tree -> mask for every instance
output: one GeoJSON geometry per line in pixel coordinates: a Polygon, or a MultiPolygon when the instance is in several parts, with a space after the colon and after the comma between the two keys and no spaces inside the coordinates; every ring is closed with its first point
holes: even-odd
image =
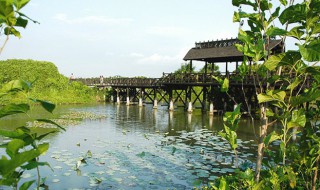
{"type": "Polygon", "coordinates": [[[257,86],[256,92],[257,92],[261,110],[261,118],[260,135],[258,147],[255,180],[259,182],[262,162],[264,155],[264,151],[272,140],[281,139],[280,147],[283,167],[287,167],[287,156],[288,152],[287,147],[293,135],[291,129],[297,127],[304,128],[307,122],[306,111],[312,103],[318,101],[320,96],[319,85],[319,78],[320,74],[319,69],[316,65],[320,60],[320,51],[319,53],[320,41],[319,37],[320,31],[320,24],[319,20],[320,12],[320,0],[307,0],[301,3],[296,3],[292,0],[288,1],[284,0],[279,1],[280,6],[274,8],[272,2],[265,0],[252,1],[246,0],[232,0],[233,6],[251,8],[254,12],[248,13],[241,11],[234,13],[233,21],[240,22],[245,18],[250,30],[240,30],[238,37],[243,43],[236,45],[238,50],[242,52],[246,58],[244,61],[251,59],[254,63],[258,65],[252,74],[257,86]],[[298,51],[292,50],[276,55],[271,55],[270,40],[276,37],[281,37],[284,43],[287,38],[293,38],[297,40],[298,51]],[[280,122],[282,130],[280,134],[275,133],[267,134],[268,127],[275,122],[280,122]],[[280,108],[282,115],[273,112],[272,111],[280,108]],[[278,19],[282,25],[279,26],[274,25],[278,19]],[[268,122],[271,118],[274,122],[268,122]],[[312,80],[313,84],[309,84],[312,80]]]}
{"type": "MultiPolygon", "coordinates": [[[[239,8],[239,11],[234,13],[233,20],[240,23],[246,22],[248,30],[239,30],[238,38],[242,43],[236,45],[237,49],[244,54],[245,58],[239,69],[240,76],[251,75],[255,84],[257,97],[259,103],[261,115],[260,133],[258,141],[257,158],[254,178],[256,183],[245,188],[257,188],[266,187],[278,189],[297,188],[315,189],[319,188],[318,175],[320,152],[319,147],[320,143],[319,126],[320,88],[320,70],[318,64],[320,60],[320,0],[306,0],[300,3],[290,0],[269,1],[265,0],[232,0],[233,5],[239,8]],[[289,50],[273,55],[270,45],[270,39],[281,38],[283,45],[288,38],[296,40],[297,50],[289,50]],[[275,139],[281,143],[276,153],[269,150],[270,145],[275,139]],[[268,129],[271,125],[278,126],[281,130],[268,133],[268,129]],[[248,72],[248,60],[252,60],[254,65],[252,72],[248,72]],[[266,156],[270,156],[269,160],[262,160],[266,156]],[[246,13],[243,9],[252,11],[246,13]],[[300,133],[300,138],[295,137],[300,133]],[[263,165],[268,170],[263,170],[263,165]],[[275,3],[279,6],[274,7],[275,3]]],[[[248,180],[250,172],[239,174],[240,180],[248,180]]]]}
{"type": "Polygon", "coordinates": [[[5,38],[2,45],[0,49],[0,56],[11,35],[12,35],[19,38],[22,36],[21,35],[18,29],[19,28],[26,28],[28,21],[31,21],[35,23],[39,23],[38,22],[33,20],[21,12],[20,12],[22,8],[28,4],[30,0],[0,0],[0,40],[5,34],[5,38]]]}

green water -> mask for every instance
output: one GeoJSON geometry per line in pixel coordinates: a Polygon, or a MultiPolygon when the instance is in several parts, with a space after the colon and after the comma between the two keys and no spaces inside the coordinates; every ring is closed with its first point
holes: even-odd
{"type": "MultiPolygon", "coordinates": [[[[86,120],[76,125],[66,126],[66,131],[52,135],[45,140],[50,142],[50,148],[46,155],[42,156],[40,160],[50,162],[53,171],[47,167],[41,167],[41,176],[46,178],[46,185],[51,189],[191,189],[200,184],[206,184],[221,175],[233,172],[235,167],[235,159],[228,144],[216,134],[223,128],[222,117],[211,117],[206,114],[202,114],[200,110],[195,110],[192,115],[187,113],[182,109],[178,109],[173,112],[168,112],[167,107],[164,106],[154,110],[150,104],[143,107],[107,104],[99,105],[77,106],[58,106],[53,116],[44,114],[36,107],[29,117],[49,117],[54,118],[67,113],[83,111],[107,116],[103,119],[86,120]],[[76,165],[80,159],[86,160],[77,169],[76,165]]],[[[243,163],[254,159],[252,152],[256,149],[252,140],[255,136],[250,121],[243,119],[240,123],[238,134],[239,152],[239,164],[243,163]]],[[[0,125],[3,129],[12,126],[21,126],[27,119],[23,117],[10,117],[0,121],[0,125]]],[[[22,181],[30,180],[36,178],[34,171],[26,171],[22,181]]]]}

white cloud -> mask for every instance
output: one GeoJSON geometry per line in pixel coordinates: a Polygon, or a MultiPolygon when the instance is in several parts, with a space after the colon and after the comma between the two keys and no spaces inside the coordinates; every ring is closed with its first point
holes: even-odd
{"type": "Polygon", "coordinates": [[[157,27],[152,27],[148,28],[146,32],[150,34],[158,35],[163,36],[172,36],[172,37],[184,35],[188,35],[189,33],[187,29],[179,27],[163,27],[155,26],[157,27]]]}
{"type": "Polygon", "coordinates": [[[94,16],[96,15],[82,17],[74,18],[69,18],[68,15],[67,15],[63,13],[57,13],[53,18],[60,21],[70,24],[116,24],[132,22],[134,20],[130,18],[112,18],[104,16],[94,16]]]}
{"type": "Polygon", "coordinates": [[[128,56],[132,57],[136,57],[139,58],[144,57],[144,55],[139,53],[132,53],[128,56]]]}

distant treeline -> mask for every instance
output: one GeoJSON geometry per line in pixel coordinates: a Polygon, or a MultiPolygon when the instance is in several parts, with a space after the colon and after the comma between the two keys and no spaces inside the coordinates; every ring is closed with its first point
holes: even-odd
{"type": "MultiPolygon", "coordinates": [[[[6,83],[12,80],[20,79],[32,83],[32,90],[29,95],[34,98],[50,101],[57,104],[62,103],[86,103],[95,101],[95,90],[88,87],[79,82],[73,81],[59,73],[58,69],[53,63],[44,61],[24,60],[12,59],[10,60],[0,61],[0,88],[6,83]]],[[[13,101],[20,101],[19,98],[15,98],[13,101]]],[[[7,101],[2,99],[1,101],[7,101]]]]}

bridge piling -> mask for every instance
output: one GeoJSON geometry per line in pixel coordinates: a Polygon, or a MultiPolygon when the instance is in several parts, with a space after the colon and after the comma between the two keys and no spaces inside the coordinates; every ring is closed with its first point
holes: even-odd
{"type": "Polygon", "coordinates": [[[130,104],[130,92],[129,88],[126,88],[126,94],[127,92],[126,101],[126,105],[129,106],[130,104]]]}

